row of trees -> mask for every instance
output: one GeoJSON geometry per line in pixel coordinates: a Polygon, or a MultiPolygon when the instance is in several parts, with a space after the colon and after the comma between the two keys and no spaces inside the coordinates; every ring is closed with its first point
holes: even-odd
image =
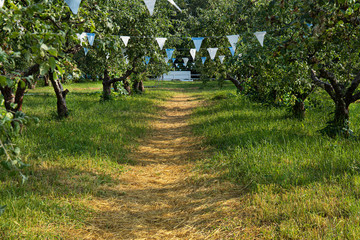
{"type": "MultiPolygon", "coordinates": [[[[138,0],[82,0],[78,14],[74,15],[63,0],[5,0],[4,5],[0,10],[0,90],[4,99],[2,107],[0,128],[1,132],[0,153],[3,157],[2,164],[5,168],[19,169],[25,166],[18,157],[21,150],[12,143],[13,133],[19,132],[22,126],[31,120],[21,112],[26,89],[34,86],[40,75],[50,82],[57,99],[57,113],[60,118],[66,117],[69,113],[66,103],[66,96],[70,92],[62,87],[62,80],[71,75],[75,77],[81,74],[81,69],[88,67],[95,68],[97,73],[102,75],[103,83],[103,99],[111,99],[111,86],[118,82],[123,82],[126,89],[131,92],[129,84],[126,80],[130,75],[134,77],[133,85],[135,92],[143,91],[142,77],[148,69],[143,61],[143,56],[149,56],[158,61],[163,60],[156,43],[148,41],[141,36],[170,36],[176,34],[176,19],[179,13],[164,0],[158,0],[156,14],[151,17],[144,3],[138,0]],[[95,44],[91,48],[86,41],[82,43],[76,35],[83,32],[96,33],[95,44]],[[127,62],[121,49],[125,47],[118,35],[130,35],[139,37],[130,41],[126,52],[127,62]],[[92,57],[87,66],[83,51],[84,47],[90,48],[90,56],[92,57]]],[[[165,72],[167,64],[154,66],[152,71],[165,72]]]]}
{"type": "MultiPolygon", "coordinates": [[[[167,47],[182,49],[194,48],[192,41],[184,41],[183,36],[224,36],[220,38],[207,38],[202,47],[205,54],[207,47],[222,46],[217,54],[227,55],[227,65],[223,65],[217,60],[195,66],[203,75],[214,76],[219,80],[230,79],[239,91],[251,92],[256,95],[275,99],[289,94],[294,97],[293,113],[300,118],[305,116],[304,101],[317,86],[324,89],[335,104],[334,119],[328,128],[336,134],[342,132],[349,133],[349,105],[360,98],[357,88],[360,82],[359,67],[360,43],[357,39],[360,29],[360,4],[353,0],[333,0],[329,1],[295,0],[287,1],[265,0],[204,0],[198,1],[190,0],[178,1],[178,5],[185,11],[179,12],[165,0],[157,0],[155,14],[151,17],[142,0],[82,0],[78,14],[74,15],[63,0],[6,0],[0,12],[0,90],[4,99],[4,110],[3,118],[8,117],[13,124],[5,125],[13,129],[17,112],[21,112],[26,88],[33,85],[39,75],[43,76],[50,81],[57,99],[57,112],[60,117],[66,117],[68,113],[66,102],[67,90],[63,89],[61,79],[65,79],[69,74],[94,73],[102,75],[104,100],[111,98],[111,87],[120,82],[127,91],[142,92],[143,88],[142,78],[149,73],[159,74],[170,70],[164,60],[165,53],[161,52],[155,41],[143,36],[170,37],[166,43],[167,47]],[[239,33],[241,37],[234,57],[230,57],[229,44],[225,36],[239,33]],[[87,42],[81,43],[76,33],[89,32],[96,34],[94,46],[90,47],[87,42]],[[267,31],[265,44],[262,48],[252,34],[257,31],[267,31]],[[125,56],[120,36],[133,36],[130,41],[125,56]],[[144,56],[151,56],[153,64],[145,65],[144,56]],[[89,54],[85,57],[83,47],[91,48],[89,54]],[[131,76],[133,80],[131,85],[127,78],[131,76]]],[[[177,57],[189,57],[189,51],[179,52],[177,57]]]]}
{"type": "Polygon", "coordinates": [[[222,66],[219,61],[213,62],[202,69],[203,74],[217,75],[220,80],[226,77],[232,81],[239,91],[257,96],[263,101],[272,101],[290,95],[293,100],[293,114],[299,118],[305,118],[305,107],[304,102],[316,87],[322,88],[331,98],[335,106],[333,119],[325,130],[331,135],[350,134],[349,123],[349,105],[360,99],[360,93],[357,89],[360,82],[360,43],[358,39],[360,32],[360,3],[353,0],[316,1],[308,0],[302,1],[249,0],[245,1],[227,1],[218,5],[220,1],[211,1],[210,7],[199,12],[199,20],[204,21],[198,24],[209,27],[203,29],[203,34],[240,34],[241,38],[235,56],[227,61],[226,67],[222,66]],[[252,34],[257,31],[267,31],[264,47],[261,47],[252,34]],[[222,26],[226,26],[223,33],[222,26]]]}

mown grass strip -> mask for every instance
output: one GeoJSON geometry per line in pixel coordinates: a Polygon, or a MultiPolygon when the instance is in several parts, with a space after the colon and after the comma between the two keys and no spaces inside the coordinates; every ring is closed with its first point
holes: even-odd
{"type": "Polygon", "coordinates": [[[25,160],[32,166],[24,171],[29,176],[29,180],[21,186],[13,175],[0,168],[0,205],[7,205],[5,212],[0,218],[0,239],[72,239],[70,230],[83,227],[86,220],[92,215],[93,207],[86,202],[94,198],[121,197],[122,193],[103,191],[104,187],[111,186],[117,183],[117,176],[127,169],[126,165],[135,163],[127,156],[137,145],[137,139],[144,137],[150,130],[149,123],[157,114],[159,102],[167,98],[169,93],[157,90],[147,91],[144,95],[118,97],[115,101],[105,102],[100,102],[101,83],[87,83],[64,86],[71,90],[66,100],[71,113],[67,119],[61,120],[56,119],[56,99],[53,95],[50,87],[31,90],[29,95],[25,96],[23,111],[40,119],[40,124],[31,126],[24,130],[23,136],[17,140],[22,149],[25,160]]]}

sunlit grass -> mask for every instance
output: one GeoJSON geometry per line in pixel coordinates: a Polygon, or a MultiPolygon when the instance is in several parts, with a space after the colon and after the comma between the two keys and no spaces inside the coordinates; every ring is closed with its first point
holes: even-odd
{"type": "MultiPolygon", "coordinates": [[[[359,200],[360,188],[359,184],[360,174],[360,154],[359,141],[355,139],[330,139],[319,132],[330,118],[328,107],[312,108],[308,111],[306,119],[301,121],[288,117],[287,109],[271,107],[252,102],[243,96],[213,97],[220,94],[207,95],[207,105],[196,110],[192,121],[195,134],[205,136],[204,147],[211,147],[214,154],[200,165],[203,170],[211,172],[236,183],[243,187],[244,191],[243,203],[243,212],[239,212],[240,216],[248,216],[235,221],[230,221],[223,230],[231,232],[238,239],[356,239],[360,234],[359,216],[360,204],[359,200]],[[242,231],[238,230],[240,224],[242,231]]],[[[351,128],[359,135],[360,120],[357,114],[360,110],[359,105],[355,104],[351,108],[351,128]]],[[[224,96],[235,91],[223,91],[220,95],[224,96]]]]}
{"type": "Polygon", "coordinates": [[[16,177],[0,168],[0,205],[7,205],[6,211],[0,218],[0,239],[72,239],[71,232],[67,229],[80,228],[94,210],[84,202],[95,197],[113,197],[121,193],[102,191],[103,187],[110,186],[117,183],[117,177],[127,170],[127,165],[134,163],[128,158],[130,152],[137,147],[137,140],[143,137],[151,130],[148,123],[155,117],[158,110],[158,103],[168,97],[169,93],[153,89],[142,95],[132,96],[121,96],[110,102],[100,102],[101,83],[86,83],[65,85],[70,91],[67,97],[67,104],[71,114],[67,119],[61,120],[56,119],[56,100],[51,87],[39,88],[29,91],[25,97],[23,111],[29,115],[38,117],[41,122],[37,125],[31,125],[25,129],[22,137],[18,139],[25,161],[31,166],[23,171],[30,178],[23,185],[18,182],[16,177]]]}

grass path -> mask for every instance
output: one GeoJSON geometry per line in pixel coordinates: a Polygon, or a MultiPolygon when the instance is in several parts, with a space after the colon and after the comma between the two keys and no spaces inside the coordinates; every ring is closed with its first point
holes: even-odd
{"type": "Polygon", "coordinates": [[[229,184],[220,183],[213,177],[196,174],[193,170],[195,166],[195,161],[204,156],[203,152],[200,148],[199,139],[194,138],[188,122],[192,110],[202,103],[198,100],[185,93],[176,93],[172,98],[166,101],[160,114],[153,122],[153,133],[142,141],[136,153],[131,156],[136,162],[129,170],[122,175],[118,185],[104,190],[112,193],[110,198],[101,198],[93,199],[92,203],[96,211],[85,230],[80,230],[81,238],[90,239],[222,239],[227,237],[221,235],[221,230],[222,221],[238,207],[237,194],[229,184]]]}

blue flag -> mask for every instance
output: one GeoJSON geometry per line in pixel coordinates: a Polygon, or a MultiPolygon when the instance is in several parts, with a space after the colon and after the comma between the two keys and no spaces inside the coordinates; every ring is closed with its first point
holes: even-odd
{"type": "Polygon", "coordinates": [[[148,65],[151,58],[151,57],[146,56],[145,59],[146,65],[148,65]]]}
{"type": "Polygon", "coordinates": [[[94,41],[95,37],[95,33],[86,33],[89,44],[89,45],[93,46],[94,41]]]}
{"type": "Polygon", "coordinates": [[[232,56],[234,56],[235,52],[235,50],[231,47],[229,47],[229,48],[231,52],[232,56]]]}
{"type": "Polygon", "coordinates": [[[166,49],[167,57],[169,59],[171,59],[174,51],[176,49],[166,49]]]}
{"type": "Polygon", "coordinates": [[[203,40],[205,38],[203,37],[193,37],[192,39],[194,43],[196,50],[199,51],[203,40]]]}
{"type": "Polygon", "coordinates": [[[203,65],[205,63],[206,59],[206,57],[201,57],[203,65]]]}

